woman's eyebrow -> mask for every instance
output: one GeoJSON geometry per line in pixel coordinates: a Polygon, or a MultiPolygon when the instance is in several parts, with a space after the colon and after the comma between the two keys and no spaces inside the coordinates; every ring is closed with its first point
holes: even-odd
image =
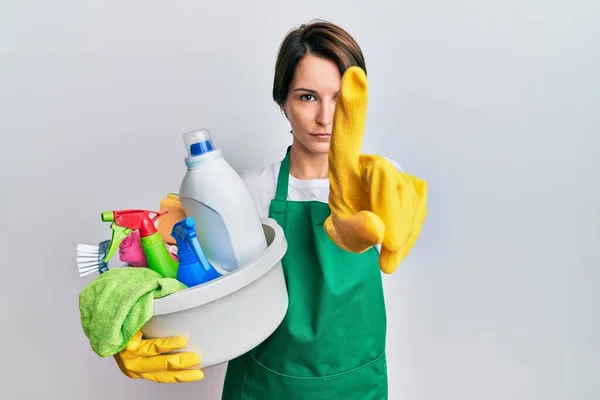
{"type": "Polygon", "coordinates": [[[314,90],[305,88],[297,88],[293,90],[294,92],[299,91],[303,91],[314,94],[317,94],[318,92],[314,90]]]}

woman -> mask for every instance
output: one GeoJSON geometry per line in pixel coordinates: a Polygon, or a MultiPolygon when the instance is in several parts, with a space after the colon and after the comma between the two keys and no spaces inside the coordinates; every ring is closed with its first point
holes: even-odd
{"type": "MultiPolygon", "coordinates": [[[[383,229],[396,230],[405,242],[414,242],[424,216],[422,212],[415,218],[415,208],[407,205],[408,214],[402,214],[398,196],[390,195],[377,216],[357,203],[360,195],[374,204],[372,193],[381,190],[381,194],[395,192],[403,184],[396,179],[397,171],[386,161],[367,156],[359,156],[366,106],[364,95],[366,65],[361,50],[352,37],[340,27],[326,22],[316,22],[301,27],[289,33],[282,43],[276,64],[273,97],[290,123],[293,140],[282,161],[241,174],[261,216],[273,218],[282,226],[288,242],[288,251],[282,261],[290,299],[288,311],[282,323],[270,337],[247,354],[229,362],[223,392],[223,400],[248,400],[343,399],[376,400],[387,399],[386,336],[386,316],[380,268],[391,273],[406,251],[385,243],[383,229]],[[407,228],[396,229],[397,223],[388,221],[405,217],[407,228]],[[337,104],[341,89],[345,90],[343,104],[337,104]],[[383,242],[384,249],[372,245],[383,242]]],[[[201,370],[178,370],[198,364],[198,356],[186,351],[176,356],[159,354],[186,346],[183,337],[143,340],[139,332],[123,352],[115,357],[122,371],[128,376],[163,382],[202,380],[201,370]]],[[[417,193],[411,185],[411,201],[419,198],[424,203],[424,184],[415,179],[423,193],[417,193]]]]}

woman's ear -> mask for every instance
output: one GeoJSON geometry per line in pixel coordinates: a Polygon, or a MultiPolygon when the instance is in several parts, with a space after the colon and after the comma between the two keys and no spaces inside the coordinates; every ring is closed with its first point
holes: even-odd
{"type": "MultiPolygon", "coordinates": [[[[286,109],[285,104],[281,106],[281,111],[284,115],[289,122],[289,117],[288,117],[286,109]]],[[[290,133],[293,134],[293,130],[290,130],[290,133]]]]}
{"type": "Polygon", "coordinates": [[[284,115],[286,118],[287,119],[289,120],[289,117],[288,117],[285,104],[284,103],[281,107],[281,111],[284,115]]]}

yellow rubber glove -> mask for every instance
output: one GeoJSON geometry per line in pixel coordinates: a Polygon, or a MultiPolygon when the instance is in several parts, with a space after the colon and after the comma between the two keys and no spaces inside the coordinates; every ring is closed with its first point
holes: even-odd
{"type": "Polygon", "coordinates": [[[200,363],[200,357],[194,352],[180,352],[169,354],[164,354],[187,346],[187,340],[181,336],[151,339],[142,339],[142,332],[137,332],[124,349],[114,357],[120,369],[126,376],[136,379],[145,379],[156,382],[163,383],[190,382],[202,380],[205,374],[199,369],[188,369],[200,363]]]}
{"type": "Polygon", "coordinates": [[[366,75],[360,67],[351,67],[342,76],[341,87],[335,110],[329,154],[329,171],[330,187],[329,204],[332,214],[325,222],[325,230],[336,244],[347,251],[360,253],[378,244],[382,245],[379,262],[380,268],[384,273],[393,273],[416,242],[427,214],[427,185],[425,181],[397,170],[391,162],[380,156],[360,154],[366,121],[368,89],[366,75]]]}

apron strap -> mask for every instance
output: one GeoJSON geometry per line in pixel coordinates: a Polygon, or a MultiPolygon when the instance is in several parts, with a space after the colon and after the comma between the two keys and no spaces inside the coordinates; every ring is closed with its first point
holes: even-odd
{"type": "Polygon", "coordinates": [[[281,163],[280,168],[278,175],[275,197],[275,200],[282,201],[287,201],[289,180],[290,162],[290,152],[291,146],[289,146],[286,152],[286,156],[284,158],[281,163]]]}

